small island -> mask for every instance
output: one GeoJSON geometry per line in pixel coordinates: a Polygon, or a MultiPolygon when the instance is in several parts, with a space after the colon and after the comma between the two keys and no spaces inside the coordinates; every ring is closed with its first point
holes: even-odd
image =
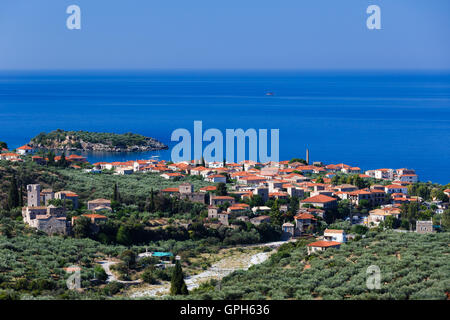
{"type": "Polygon", "coordinates": [[[77,151],[96,151],[119,152],[128,152],[151,151],[168,149],[168,146],[153,138],[144,136],[139,134],[129,133],[120,134],[112,133],[80,131],[67,131],[58,129],[48,133],[43,132],[31,139],[31,141],[27,144],[31,147],[38,149],[77,151]]]}

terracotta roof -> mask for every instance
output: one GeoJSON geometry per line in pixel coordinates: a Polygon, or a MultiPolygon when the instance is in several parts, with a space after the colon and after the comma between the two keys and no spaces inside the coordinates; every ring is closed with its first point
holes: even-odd
{"type": "Polygon", "coordinates": [[[341,245],[341,243],[332,241],[318,241],[311,243],[306,246],[313,247],[331,247],[341,245]]]}
{"type": "Polygon", "coordinates": [[[339,234],[344,233],[344,231],[339,229],[325,229],[324,233],[335,233],[339,234]]]}
{"type": "Polygon", "coordinates": [[[316,219],[312,214],[306,213],[299,213],[301,214],[297,214],[294,218],[294,219],[299,220],[307,220],[311,219],[312,220],[316,220],[316,219]]]}
{"type": "Polygon", "coordinates": [[[162,192],[179,192],[179,188],[174,187],[176,188],[167,188],[160,191],[162,192]]]}
{"type": "Polygon", "coordinates": [[[30,150],[34,149],[30,147],[31,146],[26,145],[22,146],[16,149],[19,150],[30,150]]]}
{"type": "Polygon", "coordinates": [[[335,198],[324,195],[317,195],[300,201],[303,203],[326,203],[330,202],[337,201],[335,198]]]}

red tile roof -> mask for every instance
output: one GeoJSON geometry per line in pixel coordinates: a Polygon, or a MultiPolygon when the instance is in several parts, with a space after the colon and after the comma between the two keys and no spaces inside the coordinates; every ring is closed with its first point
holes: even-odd
{"type": "Polygon", "coordinates": [[[313,247],[321,247],[325,248],[328,247],[332,247],[336,246],[341,245],[341,243],[333,241],[318,241],[311,243],[306,246],[313,247]]]}
{"type": "Polygon", "coordinates": [[[335,201],[337,201],[335,198],[324,195],[317,195],[300,201],[303,203],[327,203],[335,201]]]}

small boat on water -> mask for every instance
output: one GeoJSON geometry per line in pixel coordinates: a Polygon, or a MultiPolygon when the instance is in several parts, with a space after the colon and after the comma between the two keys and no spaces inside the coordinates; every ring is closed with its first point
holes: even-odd
{"type": "Polygon", "coordinates": [[[274,92],[268,92],[267,91],[266,96],[273,96],[274,94],[274,92]]]}

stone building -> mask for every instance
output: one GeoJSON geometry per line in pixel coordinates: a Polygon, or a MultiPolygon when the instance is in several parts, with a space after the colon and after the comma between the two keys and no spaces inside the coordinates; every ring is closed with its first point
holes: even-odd
{"type": "Polygon", "coordinates": [[[54,193],[52,189],[43,189],[40,193],[40,202],[43,204],[48,205],[49,200],[55,199],[54,198],[54,193]]]}
{"type": "Polygon", "coordinates": [[[40,185],[38,184],[29,184],[31,185],[27,185],[27,203],[28,207],[39,207],[41,202],[40,200],[41,198],[40,193],[41,195],[40,189],[40,185]]]}
{"type": "Polygon", "coordinates": [[[48,206],[31,206],[23,207],[22,210],[23,221],[32,227],[45,232],[50,235],[53,234],[69,234],[71,229],[70,222],[66,220],[65,209],[56,207],[52,205],[48,206]]]}

